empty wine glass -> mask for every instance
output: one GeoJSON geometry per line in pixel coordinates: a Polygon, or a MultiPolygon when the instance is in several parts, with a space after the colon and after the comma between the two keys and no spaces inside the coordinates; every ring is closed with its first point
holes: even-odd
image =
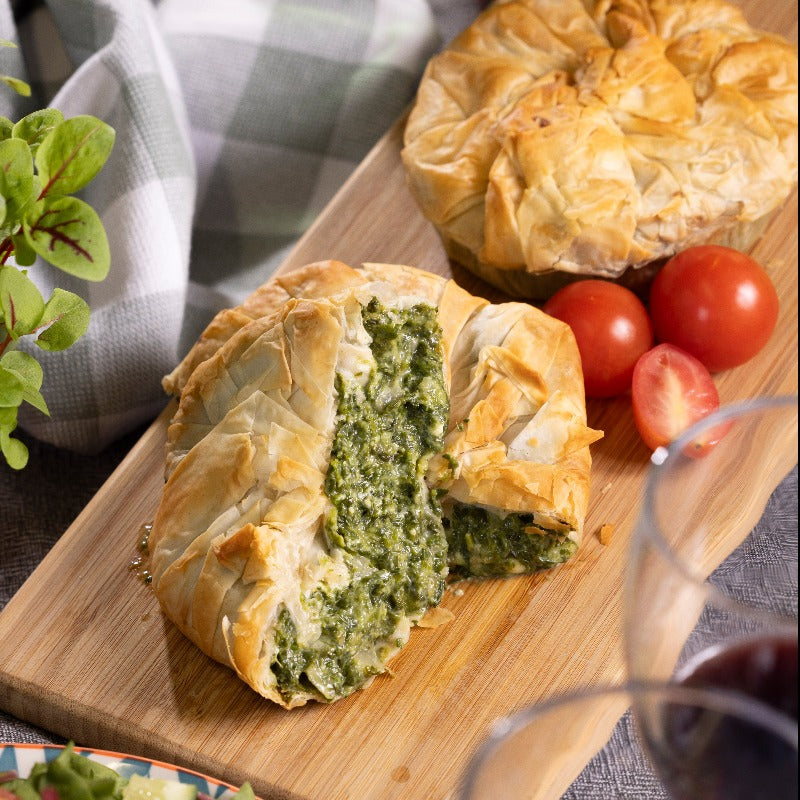
{"type": "MultiPolygon", "coordinates": [[[[654,452],[639,520],[631,542],[625,592],[625,645],[629,679],[638,682],[670,682],[693,688],[716,688],[730,694],[733,701],[761,703],[765,714],[772,714],[797,731],[797,501],[795,469],[793,498],[770,516],[771,526],[757,524],[775,487],[791,472],[797,461],[797,397],[759,398],[720,410],[696,425],[669,448],[654,452]],[[718,440],[715,446],[705,451],[701,443],[718,440]]],[[[777,747],[759,731],[724,714],[673,708],[666,723],[661,704],[636,703],[633,709],[643,738],[652,751],[661,774],[668,777],[675,798],[773,798],[797,796],[797,752],[777,747]]]]}

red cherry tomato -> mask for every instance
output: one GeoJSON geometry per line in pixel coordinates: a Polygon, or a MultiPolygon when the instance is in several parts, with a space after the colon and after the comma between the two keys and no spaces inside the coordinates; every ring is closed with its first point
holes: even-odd
{"type": "Polygon", "coordinates": [[[634,365],[639,357],[653,345],[653,327],[644,305],[633,292],[616,284],[600,280],[581,280],[566,286],[554,294],[542,307],[546,313],[567,323],[573,331],[581,357],[586,395],[592,397],[611,397],[622,393],[630,388],[634,365]]]}
{"type": "MultiPolygon", "coordinates": [[[[632,383],[632,402],[635,424],[645,444],[651,449],[668,445],[695,423],[719,408],[719,396],[711,374],[700,361],[684,351],[670,344],[659,344],[640,358],[634,369],[632,383]]],[[[718,426],[701,434],[698,439],[688,445],[686,452],[692,455],[701,455],[713,448],[726,432],[727,426],[718,426]]]]}
{"type": "Polygon", "coordinates": [[[651,287],[649,307],[657,341],[674,344],[697,358],[712,372],[740,365],[755,356],[764,346],[772,334],[778,315],[778,297],[770,278],[757,262],[745,254],[729,248],[713,245],[691,247],[670,259],[658,273],[651,287]]]}

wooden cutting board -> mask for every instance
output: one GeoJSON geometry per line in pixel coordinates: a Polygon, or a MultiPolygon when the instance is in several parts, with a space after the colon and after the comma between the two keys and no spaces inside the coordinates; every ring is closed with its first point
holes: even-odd
{"type": "MultiPolygon", "coordinates": [[[[0,615],[0,708],[83,744],[134,753],[191,767],[236,784],[249,780],[262,798],[444,800],[455,796],[460,775],[494,719],[556,692],[622,680],[621,625],[621,582],[649,454],[635,432],[627,397],[588,403],[589,425],[605,430],[605,438],[594,446],[593,488],[584,544],[573,562],[542,575],[462,584],[446,593],[443,605],[455,614],[454,621],[435,630],[414,630],[409,644],[392,663],[393,675],[380,676],[369,688],[331,706],[315,704],[288,712],[262,700],[225,668],[208,659],[162,618],[153,594],[131,567],[142,525],[152,519],[161,491],[167,407],[0,615]],[[596,532],[607,522],[617,530],[609,545],[600,544],[596,532]]],[[[408,263],[453,277],[467,289],[497,299],[497,294],[449,262],[432,227],[424,221],[408,192],[399,158],[402,125],[398,123],[378,144],[288,258],[283,271],[318,259],[337,258],[354,265],[366,260],[408,263]]],[[[749,364],[716,376],[722,402],[797,391],[797,196],[795,192],[752,252],[771,274],[781,298],[781,316],[769,346],[749,364]]],[[[743,2],[753,22],[796,38],[797,12],[794,2],[743,2]]],[[[612,726],[619,708],[595,726],[600,741],[612,726]]],[[[754,506],[759,511],[775,485],[771,480],[754,506]]],[[[730,550],[746,531],[732,531],[730,550]]]]}

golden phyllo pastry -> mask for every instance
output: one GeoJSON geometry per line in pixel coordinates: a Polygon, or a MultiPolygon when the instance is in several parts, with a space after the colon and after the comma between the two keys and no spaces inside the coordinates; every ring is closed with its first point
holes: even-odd
{"type": "Polygon", "coordinates": [[[446,573],[446,544],[439,503],[423,479],[431,456],[440,451],[449,413],[436,309],[415,298],[370,286],[365,294],[351,292],[329,300],[291,300],[274,315],[260,318],[242,328],[191,375],[168,433],[167,483],[151,531],[149,545],[154,590],[167,616],[206,653],[231,667],[260,694],[289,708],[311,700],[333,701],[368,683],[408,639],[410,628],[441,600],[446,573]]]}
{"type": "Polygon", "coordinates": [[[428,64],[406,127],[402,156],[412,191],[426,217],[438,228],[450,256],[509,294],[543,298],[575,276],[599,276],[636,283],[651,270],[642,268],[693,244],[712,241],[742,247],[748,246],[797,181],[797,52],[785,39],[750,28],[739,9],[720,0],[498,0],[428,64]]]}
{"type": "Polygon", "coordinates": [[[310,699],[333,700],[368,682],[407,638],[409,628],[439,602],[446,576],[473,577],[531,572],[565,562],[578,548],[589,498],[590,444],[602,435],[587,427],[580,360],[570,327],[525,303],[494,304],[469,294],[451,280],[403,265],[365,264],[360,270],[329,260],[274,278],[236,309],[222,311],[164,385],[181,399],[168,433],[166,488],[151,534],[154,588],[166,612],[206,653],[231,666],[260,693],[290,707],[310,699]]]}

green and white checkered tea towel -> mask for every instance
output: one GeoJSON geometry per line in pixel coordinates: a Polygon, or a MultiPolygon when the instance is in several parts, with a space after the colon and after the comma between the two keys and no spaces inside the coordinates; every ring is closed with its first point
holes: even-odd
{"type": "Polygon", "coordinates": [[[93,310],[89,331],[74,347],[59,353],[35,352],[46,374],[42,391],[52,414],[49,418],[25,405],[19,426],[42,441],[84,452],[95,451],[158,413],[165,403],[159,379],[172,369],[216,310],[238,301],[269,276],[357,164],[410,102],[425,63],[444,40],[435,12],[447,7],[445,0],[245,0],[49,0],[45,3],[0,0],[0,36],[20,46],[0,50],[0,72],[29,81],[34,95],[26,99],[0,84],[0,114],[15,120],[33,109],[51,105],[69,116],[92,113],[116,129],[116,144],[104,168],[82,195],[101,215],[111,245],[111,272],[104,282],[91,284],[69,277],[39,260],[28,273],[46,297],[56,285],[81,295],[93,310]]]}

